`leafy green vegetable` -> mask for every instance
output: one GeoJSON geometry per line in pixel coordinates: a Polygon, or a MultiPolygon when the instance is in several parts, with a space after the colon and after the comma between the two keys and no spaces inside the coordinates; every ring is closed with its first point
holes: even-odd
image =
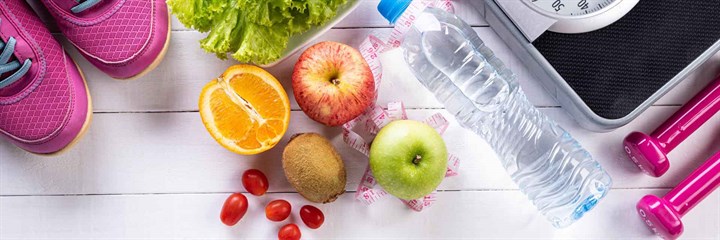
{"type": "Polygon", "coordinates": [[[200,41],[202,48],[208,52],[215,53],[218,58],[226,59],[229,52],[234,58],[241,62],[249,62],[259,64],[267,64],[280,58],[291,36],[307,31],[312,27],[324,24],[334,17],[339,6],[345,4],[347,0],[168,0],[167,2],[172,11],[183,24],[202,32],[209,32],[208,36],[200,41]]]}

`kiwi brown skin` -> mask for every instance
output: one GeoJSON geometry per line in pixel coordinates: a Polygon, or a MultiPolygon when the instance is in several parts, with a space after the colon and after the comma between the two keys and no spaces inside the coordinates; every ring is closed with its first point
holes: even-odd
{"type": "Polygon", "coordinates": [[[283,152],[282,161],[283,168],[286,177],[293,187],[304,197],[310,201],[317,203],[327,203],[335,201],[337,197],[345,192],[346,180],[346,172],[343,161],[341,157],[329,141],[324,137],[315,133],[303,133],[292,136],[283,152]]]}

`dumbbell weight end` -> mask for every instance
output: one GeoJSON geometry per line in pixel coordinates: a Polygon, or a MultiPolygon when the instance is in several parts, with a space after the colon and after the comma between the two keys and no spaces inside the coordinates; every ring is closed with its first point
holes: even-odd
{"type": "Polygon", "coordinates": [[[663,175],[669,168],[669,162],[667,156],[673,149],[701,126],[716,113],[720,110],[720,77],[712,82],[697,94],[680,109],[668,119],[651,134],[649,135],[639,132],[634,132],[627,136],[623,142],[625,151],[630,159],[646,174],[656,177],[663,175]]]}
{"type": "Polygon", "coordinates": [[[720,185],[720,151],[714,155],[662,198],[652,195],[648,195],[644,197],[638,202],[637,207],[638,213],[649,228],[659,236],[665,239],[675,239],[681,235],[683,231],[683,226],[681,218],[720,185]]]}

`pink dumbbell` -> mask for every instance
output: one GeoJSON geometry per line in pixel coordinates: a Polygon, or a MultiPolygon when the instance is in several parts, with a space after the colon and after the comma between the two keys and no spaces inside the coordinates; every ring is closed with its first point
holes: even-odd
{"type": "Polygon", "coordinates": [[[665,239],[676,239],[683,231],[682,217],[720,185],[720,152],[718,152],[692,173],[678,185],[662,198],[652,195],[647,195],[640,200],[637,205],[638,212],[650,229],[659,236],[665,239]]]}
{"type": "Polygon", "coordinates": [[[629,157],[642,171],[651,176],[658,177],[664,174],[669,168],[669,163],[666,155],[720,110],[720,77],[708,85],[658,128],[649,136],[641,132],[633,132],[626,137],[624,141],[624,148],[629,157]]]}

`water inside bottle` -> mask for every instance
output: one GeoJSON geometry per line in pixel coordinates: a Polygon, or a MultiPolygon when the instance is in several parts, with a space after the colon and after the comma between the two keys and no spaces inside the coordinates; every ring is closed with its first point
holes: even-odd
{"type": "Polygon", "coordinates": [[[546,217],[557,227],[567,226],[581,217],[596,205],[599,199],[605,196],[611,184],[610,177],[590,155],[565,131],[530,104],[520,87],[515,75],[486,47],[474,30],[455,16],[440,10],[430,8],[419,14],[413,26],[406,34],[402,44],[405,59],[414,74],[458,120],[461,124],[484,138],[494,149],[508,172],[519,187],[546,217]]]}

